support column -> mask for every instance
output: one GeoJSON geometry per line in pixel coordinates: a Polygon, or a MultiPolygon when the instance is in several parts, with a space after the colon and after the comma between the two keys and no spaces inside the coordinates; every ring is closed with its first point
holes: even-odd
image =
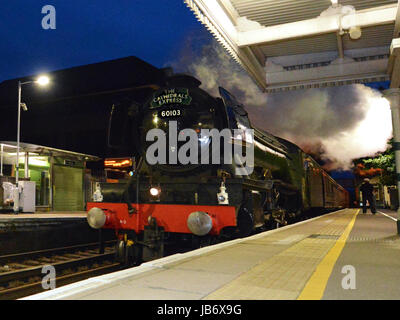
{"type": "Polygon", "coordinates": [[[0,144],[0,176],[3,176],[3,161],[4,157],[3,159],[4,153],[4,145],[2,144],[0,144]]]}
{"type": "Polygon", "coordinates": [[[344,55],[343,42],[342,37],[339,32],[339,30],[336,34],[337,39],[338,53],[338,58],[340,59],[344,59],[344,55]]]}
{"type": "MultiPolygon", "coordinates": [[[[393,129],[393,136],[394,140],[393,147],[395,151],[395,158],[397,181],[397,189],[399,197],[399,204],[400,202],[400,88],[392,88],[384,91],[383,92],[384,97],[389,100],[391,110],[393,129]]],[[[400,233],[400,204],[397,213],[397,229],[399,235],[400,233]]]]}
{"type": "Polygon", "coordinates": [[[24,169],[24,176],[27,180],[29,177],[29,152],[25,152],[25,156],[24,169]]]}

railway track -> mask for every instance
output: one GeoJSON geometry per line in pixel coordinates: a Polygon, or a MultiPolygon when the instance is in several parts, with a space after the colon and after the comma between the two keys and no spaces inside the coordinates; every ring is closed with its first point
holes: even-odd
{"type": "Polygon", "coordinates": [[[2,256],[0,256],[0,300],[7,300],[16,299],[43,291],[42,280],[47,274],[42,272],[44,266],[52,265],[55,269],[55,283],[57,287],[85,279],[91,277],[115,271],[121,268],[119,263],[113,263],[115,253],[114,242],[109,242],[105,244],[104,253],[98,253],[98,243],[89,244],[67,247],[45,250],[2,256]]]}
{"type": "MultiPolygon", "coordinates": [[[[54,267],[56,271],[56,287],[58,287],[92,277],[123,269],[125,267],[118,263],[114,263],[115,249],[115,245],[116,241],[109,241],[105,243],[104,253],[99,253],[99,244],[95,243],[45,250],[17,254],[0,256],[0,300],[9,300],[16,299],[44,291],[42,284],[42,279],[46,274],[41,273],[43,266],[50,265],[54,267]]],[[[169,244],[165,250],[165,256],[173,254],[186,252],[204,246],[212,244],[210,243],[203,244],[199,242],[196,247],[187,246],[183,247],[169,244]]]]}

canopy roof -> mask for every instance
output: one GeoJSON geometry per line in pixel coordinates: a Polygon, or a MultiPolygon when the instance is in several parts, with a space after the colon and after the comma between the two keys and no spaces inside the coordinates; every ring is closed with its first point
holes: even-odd
{"type": "Polygon", "coordinates": [[[399,8],[397,0],[224,0],[184,0],[196,16],[210,31],[232,56],[249,74],[262,89],[270,92],[315,87],[334,86],[343,84],[372,82],[389,80],[388,65],[392,39],[399,36],[399,8]]]}
{"type": "MultiPolygon", "coordinates": [[[[70,151],[32,144],[26,143],[20,143],[20,149],[21,155],[26,152],[33,153],[40,156],[54,156],[66,158],[71,159],[78,159],[82,161],[99,161],[100,159],[99,157],[70,151]]],[[[16,142],[8,141],[0,141],[0,146],[2,146],[3,152],[7,152],[7,153],[11,152],[15,153],[17,148],[16,142]]]]}

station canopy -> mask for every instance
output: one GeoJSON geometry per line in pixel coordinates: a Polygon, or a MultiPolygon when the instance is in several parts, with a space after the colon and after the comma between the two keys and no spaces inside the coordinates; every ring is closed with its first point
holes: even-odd
{"type": "Polygon", "coordinates": [[[186,4],[229,53],[248,73],[264,91],[271,92],[359,83],[365,83],[389,80],[391,44],[393,39],[399,37],[399,3],[395,0],[227,0],[185,0],[186,4]]]}
{"type": "MultiPolygon", "coordinates": [[[[77,159],[83,161],[99,161],[101,158],[91,155],[65,150],[58,149],[34,144],[24,143],[20,143],[20,148],[21,158],[23,157],[23,153],[28,153],[32,155],[45,156],[52,156],[73,159],[77,159]]],[[[13,141],[0,141],[0,145],[1,149],[5,154],[9,153],[16,156],[17,143],[13,141]]]]}

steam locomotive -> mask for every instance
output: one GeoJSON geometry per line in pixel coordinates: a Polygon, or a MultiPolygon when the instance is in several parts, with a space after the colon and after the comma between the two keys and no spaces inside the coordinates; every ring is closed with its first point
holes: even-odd
{"type": "Polygon", "coordinates": [[[348,206],[348,193],[329,176],[312,158],[293,143],[251,126],[246,109],[233,95],[223,88],[219,88],[220,97],[213,97],[199,87],[202,83],[193,77],[185,75],[176,75],[169,78],[165,86],[152,92],[147,102],[141,104],[133,103],[127,108],[117,109],[114,105],[110,119],[110,133],[118,132],[126,121],[130,120],[129,133],[122,138],[130,142],[140,155],[133,175],[127,184],[102,183],[97,191],[96,201],[87,204],[89,226],[96,229],[106,228],[115,230],[118,239],[116,251],[118,260],[129,264],[152,260],[164,255],[165,243],[191,243],[199,246],[227,238],[247,236],[258,229],[271,228],[286,224],[292,219],[300,218],[312,209],[329,209],[342,208],[348,206]],[[213,131],[217,133],[224,132],[228,134],[218,136],[207,134],[213,131]]]}

